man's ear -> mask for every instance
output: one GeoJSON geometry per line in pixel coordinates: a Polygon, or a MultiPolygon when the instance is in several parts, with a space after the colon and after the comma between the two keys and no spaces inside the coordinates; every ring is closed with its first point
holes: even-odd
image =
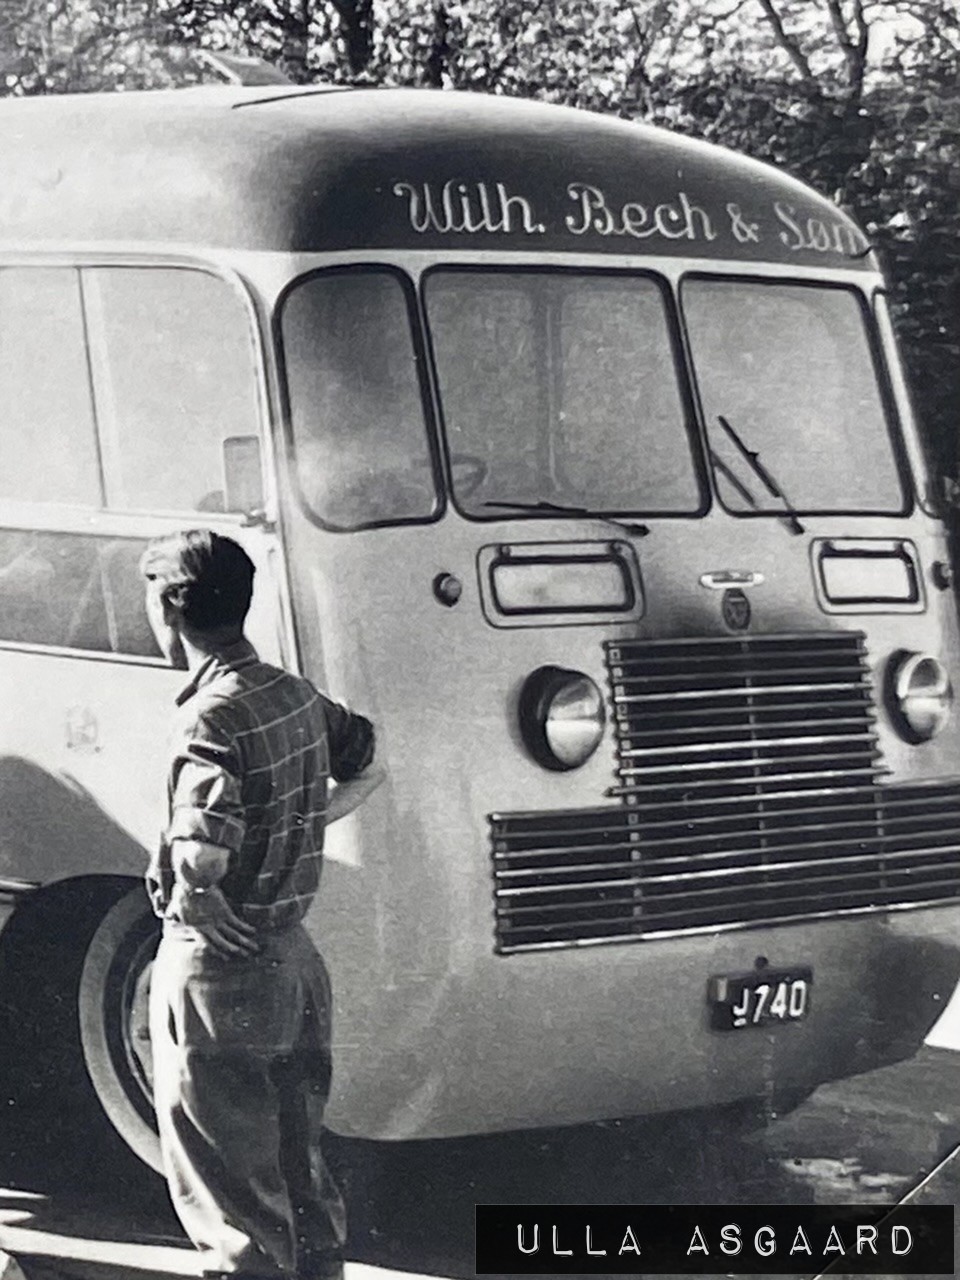
{"type": "Polygon", "coordinates": [[[186,595],[187,587],[183,584],[168,584],[161,590],[160,597],[165,625],[179,630],[182,620],[183,609],[186,602],[186,595]]]}

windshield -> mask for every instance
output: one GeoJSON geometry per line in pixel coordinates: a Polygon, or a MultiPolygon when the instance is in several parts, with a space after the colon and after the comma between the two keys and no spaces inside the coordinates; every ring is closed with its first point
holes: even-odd
{"type": "Polygon", "coordinates": [[[904,509],[904,496],[858,294],[845,288],[696,278],[682,285],[683,308],[719,493],[730,510],[781,512],[785,507],[758,478],[735,439],[757,456],[797,513],[848,511],[896,514],[904,509]]]}
{"type": "Polygon", "coordinates": [[[490,517],[514,504],[544,511],[551,505],[613,513],[694,513],[701,507],[701,491],[695,467],[663,295],[657,283],[644,276],[562,271],[440,269],[427,274],[425,300],[456,498],[466,514],[490,517]]]}

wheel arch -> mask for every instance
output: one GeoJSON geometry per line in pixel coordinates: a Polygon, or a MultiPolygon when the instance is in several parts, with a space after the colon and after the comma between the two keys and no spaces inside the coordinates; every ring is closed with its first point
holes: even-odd
{"type": "Polygon", "coordinates": [[[117,1097],[118,1076],[110,1067],[116,1030],[118,962],[123,963],[123,938],[140,923],[146,931],[153,918],[141,880],[124,875],[84,875],[55,881],[30,892],[18,901],[0,933],[0,1078],[6,1093],[40,1109],[53,1125],[64,1127],[64,1142],[71,1143],[74,1128],[88,1140],[99,1135],[108,1149],[118,1135],[149,1168],[160,1169],[156,1137],[141,1115],[131,1128],[122,1124],[123,1100],[117,1097]]]}

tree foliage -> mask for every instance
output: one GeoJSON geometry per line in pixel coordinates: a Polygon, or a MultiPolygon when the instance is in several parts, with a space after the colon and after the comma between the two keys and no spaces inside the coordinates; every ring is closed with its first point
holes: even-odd
{"type": "Polygon", "coordinates": [[[956,0],[595,0],[587,6],[580,0],[0,0],[0,86],[15,94],[166,86],[193,82],[207,74],[193,51],[221,48],[255,54],[283,67],[293,80],[431,86],[530,96],[656,122],[742,150],[795,173],[852,210],[882,253],[891,279],[893,302],[922,419],[945,472],[957,474],[956,406],[960,400],[960,16],[956,0]]]}

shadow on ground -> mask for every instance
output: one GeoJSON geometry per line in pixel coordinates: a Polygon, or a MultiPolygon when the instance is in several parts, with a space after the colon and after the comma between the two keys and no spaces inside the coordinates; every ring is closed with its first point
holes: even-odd
{"type": "MultiPolygon", "coordinates": [[[[960,1053],[928,1048],[911,1062],[822,1088],[795,1112],[750,1132],[740,1116],[711,1113],[456,1140],[391,1145],[330,1138],[329,1153],[346,1190],[351,1211],[350,1255],[354,1260],[401,1270],[455,1277],[473,1277],[473,1210],[477,1203],[779,1204],[893,1203],[923,1178],[960,1139],[960,1053]]],[[[161,1181],[130,1164],[85,1164],[77,1133],[62,1143],[50,1118],[10,1108],[0,1135],[0,1183],[11,1190],[0,1195],[0,1223],[95,1238],[169,1244],[183,1240],[169,1211],[161,1181]]],[[[941,1178],[943,1194],[954,1195],[953,1182],[941,1178]]]]}

